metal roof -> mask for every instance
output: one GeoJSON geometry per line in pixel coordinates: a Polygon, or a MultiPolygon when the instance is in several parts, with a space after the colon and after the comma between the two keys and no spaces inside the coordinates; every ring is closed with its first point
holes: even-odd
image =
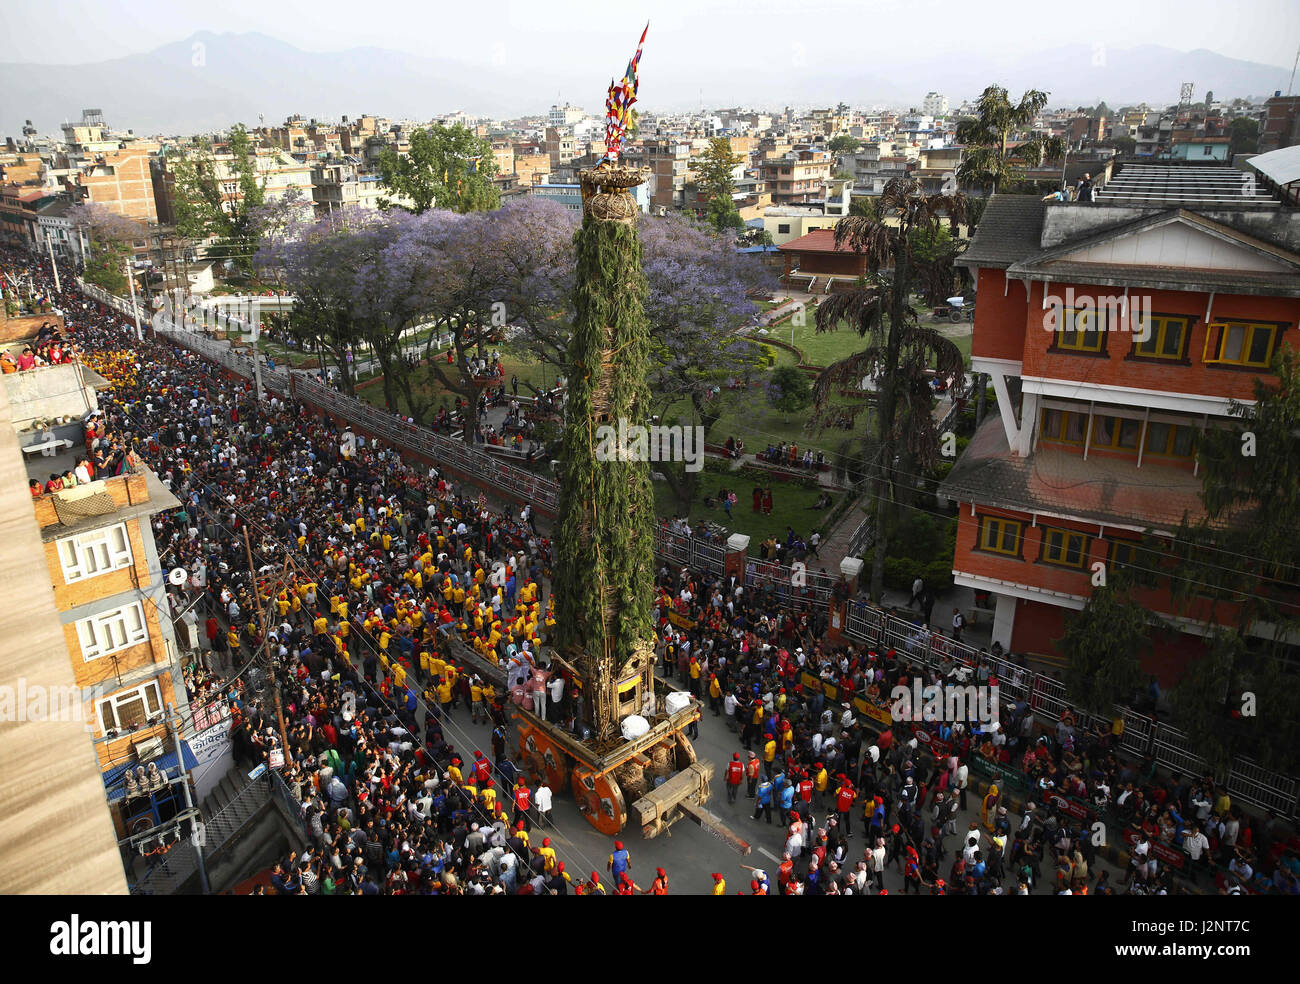
{"type": "Polygon", "coordinates": [[[1284,186],[1300,180],[1300,144],[1276,150],[1250,158],[1247,163],[1267,178],[1280,186],[1284,186]]]}
{"type": "Polygon", "coordinates": [[[1126,165],[1102,187],[1094,192],[1094,201],[1102,204],[1125,205],[1150,205],[1160,207],[1193,206],[1249,206],[1278,207],[1281,201],[1264,187],[1256,183],[1252,174],[1229,167],[1215,166],[1138,165],[1126,165]]]}

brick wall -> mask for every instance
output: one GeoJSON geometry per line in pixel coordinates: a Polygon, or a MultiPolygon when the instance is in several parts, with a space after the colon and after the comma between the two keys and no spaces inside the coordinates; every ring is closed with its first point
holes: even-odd
{"type": "MultiPolygon", "coordinates": [[[[1152,314],[1184,315],[1192,320],[1183,363],[1127,359],[1135,345],[1132,331],[1106,331],[1102,355],[1055,353],[1049,351],[1054,335],[1044,327],[1044,320],[1052,311],[1043,311],[1044,284],[1031,283],[1028,304],[1023,307],[1023,375],[1246,400],[1253,400],[1258,370],[1204,364],[1207,328],[1205,317],[1209,294],[1168,291],[1141,292],[1149,298],[1152,314]]],[[[1297,348],[1297,320],[1300,316],[1300,299],[1218,294],[1214,299],[1210,316],[1215,323],[1232,320],[1287,323],[1281,343],[1297,348]]],[[[1123,288],[1054,283],[1048,285],[1049,298],[1064,299],[1071,286],[1077,295],[1123,297],[1123,288]]],[[[1138,294],[1130,290],[1129,304],[1132,309],[1138,294]]],[[[980,294],[980,308],[984,307],[985,295],[980,294]]],[[[979,339],[979,324],[974,335],[979,339]]]]}
{"type": "Polygon", "coordinates": [[[170,660],[162,634],[156,606],[143,599],[135,599],[141,601],[149,636],[146,641],[111,654],[91,660],[84,659],[75,622],[68,622],[62,626],[76,684],[81,687],[93,687],[102,683],[109,692],[115,689],[114,681],[148,665],[157,664],[160,672],[170,672],[170,660]]]}
{"type": "Polygon", "coordinates": [[[31,315],[9,318],[5,312],[4,304],[0,304],[0,345],[5,345],[34,338],[42,325],[49,323],[55,325],[62,331],[64,325],[64,317],[52,313],[31,315]]]}
{"type": "Polygon", "coordinates": [[[80,185],[89,191],[90,200],[102,205],[114,213],[142,221],[158,222],[148,153],[135,150],[120,150],[105,154],[105,164],[112,167],[114,173],[109,175],[81,174],[80,185]]]}
{"type": "MultiPolygon", "coordinates": [[[[144,474],[135,474],[104,479],[104,490],[108,492],[118,507],[142,503],[149,500],[146,480],[144,474]]],[[[39,500],[34,500],[35,515],[38,525],[43,528],[59,522],[53,501],[53,496],[48,495],[39,500]]]]}
{"type": "Polygon", "coordinates": [[[138,587],[143,588],[152,584],[144,544],[137,519],[130,519],[126,523],[134,565],[69,584],[65,583],[55,540],[44,544],[47,565],[57,608],[63,612],[99,599],[133,591],[138,587]]]}
{"type": "Polygon", "coordinates": [[[972,343],[972,356],[1020,361],[1025,348],[1024,327],[1026,312],[1026,294],[1022,283],[1014,280],[1007,289],[1004,271],[996,269],[982,268],[978,272],[977,289],[978,297],[972,343]]]}

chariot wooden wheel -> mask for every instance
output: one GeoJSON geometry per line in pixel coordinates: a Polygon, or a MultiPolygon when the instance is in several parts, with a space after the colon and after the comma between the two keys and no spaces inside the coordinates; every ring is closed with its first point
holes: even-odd
{"type": "Polygon", "coordinates": [[[683,732],[678,732],[674,735],[676,742],[676,765],[678,770],[685,769],[697,762],[697,757],[692,744],[683,732]]]}
{"type": "Polygon", "coordinates": [[[582,814],[593,827],[606,836],[614,836],[622,830],[626,822],[627,814],[626,804],[620,788],[612,775],[595,776],[583,766],[575,766],[572,772],[572,787],[576,801],[582,814]]]}
{"type": "Polygon", "coordinates": [[[544,732],[530,726],[522,726],[520,736],[520,758],[527,771],[534,777],[544,777],[548,786],[554,791],[562,789],[569,781],[569,768],[567,756],[544,732]]]}

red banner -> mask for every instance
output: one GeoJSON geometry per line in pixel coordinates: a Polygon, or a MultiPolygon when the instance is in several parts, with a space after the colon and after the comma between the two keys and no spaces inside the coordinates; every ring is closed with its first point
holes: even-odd
{"type": "Polygon", "coordinates": [[[1076,819],[1087,822],[1091,822],[1094,816],[1094,812],[1082,803],[1065,796],[1053,790],[1044,790],[1043,797],[1043,802],[1048,805],[1055,803],[1059,810],[1076,819]]]}

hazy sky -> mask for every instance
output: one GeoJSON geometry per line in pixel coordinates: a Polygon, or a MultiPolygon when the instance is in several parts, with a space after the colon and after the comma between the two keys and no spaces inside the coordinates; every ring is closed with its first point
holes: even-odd
{"type": "Polygon", "coordinates": [[[372,4],[335,0],[5,0],[0,6],[0,34],[15,40],[2,59],[61,64],[97,61],[145,51],[201,31],[260,31],[315,52],[370,45],[451,58],[486,67],[507,58],[515,66],[545,63],[559,55],[573,68],[609,74],[611,53],[622,59],[648,17],[657,70],[690,71],[702,58],[741,74],[762,69],[758,57],[771,45],[786,47],[793,36],[801,39],[818,61],[887,63],[890,50],[923,48],[932,53],[979,51],[1011,55],[1038,47],[1076,43],[1112,45],[1159,44],[1182,50],[1206,48],[1228,56],[1291,68],[1300,40],[1300,3],[1291,0],[1090,0],[1086,3],[949,0],[649,0],[611,3],[588,0],[498,0],[486,3],[454,3],[447,0],[392,0],[372,4]]]}

